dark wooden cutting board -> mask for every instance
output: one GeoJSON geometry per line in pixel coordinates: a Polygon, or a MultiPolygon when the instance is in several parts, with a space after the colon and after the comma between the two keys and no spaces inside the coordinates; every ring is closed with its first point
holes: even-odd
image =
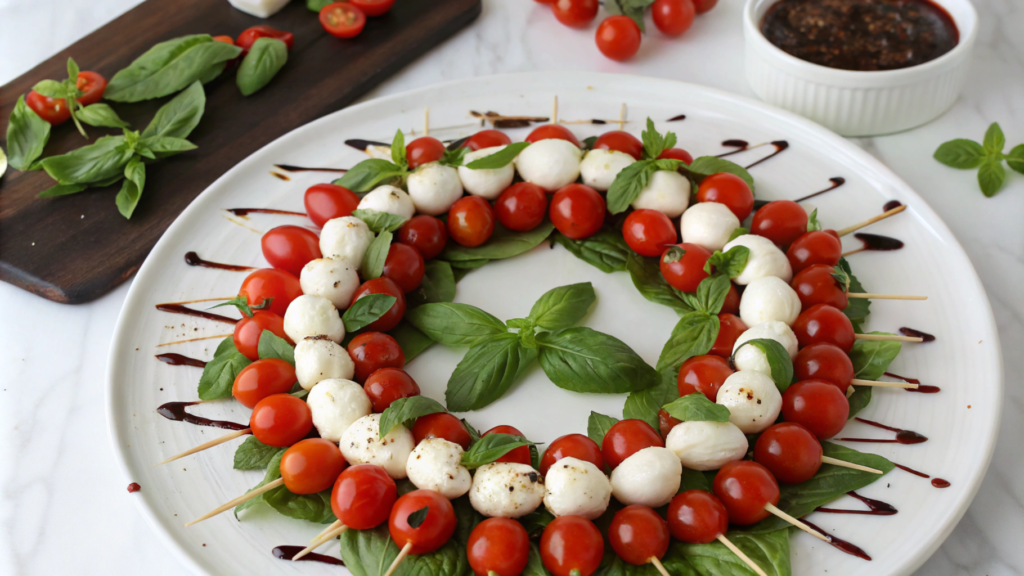
{"type": "MultiPolygon", "coordinates": [[[[233,9],[226,0],[148,0],[0,89],[0,139],[6,136],[7,120],[17,99],[42,78],[66,79],[66,58],[73,57],[83,70],[98,71],[108,79],[157,42],[188,34],[234,35],[259,22],[293,32],[296,40],[287,64],[264,90],[243,99],[230,69],[206,86],[207,102],[202,121],[189,138],[199,149],[148,166],[144,194],[131,220],[123,219],[113,202],[118,187],[90,190],[65,198],[37,199],[35,195],[55,183],[42,171],[23,173],[10,168],[0,181],[0,279],[47,298],[62,303],[83,303],[102,296],[132,276],[161,235],[182,210],[215,179],[256,150],[293,129],[346,106],[401,68],[473,21],[481,11],[480,0],[399,0],[387,15],[369,20],[360,37],[342,41],[323,32],[316,14],[306,9],[304,0],[294,0],[279,13],[264,21],[233,9]]],[[[140,131],[167,98],[133,104],[111,103],[119,115],[140,131]]],[[[86,143],[69,122],[53,130],[44,156],[64,153],[86,143]]],[[[120,131],[88,127],[90,138],[120,131]]]]}

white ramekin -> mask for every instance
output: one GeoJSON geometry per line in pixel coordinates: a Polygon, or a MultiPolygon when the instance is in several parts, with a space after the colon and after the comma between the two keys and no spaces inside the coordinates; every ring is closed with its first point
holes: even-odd
{"type": "Polygon", "coordinates": [[[933,0],[949,12],[959,31],[959,43],[953,50],[934,60],[905,69],[867,72],[835,69],[807,62],[790,55],[770,43],[760,31],[760,24],[769,7],[779,0],[747,0],[744,12],[744,23],[746,74],[753,91],[765,102],[792,111],[817,122],[844,136],[866,136],[898,132],[924,124],[946,111],[957,98],[965,82],[977,31],[977,13],[969,0],[933,0]]]}

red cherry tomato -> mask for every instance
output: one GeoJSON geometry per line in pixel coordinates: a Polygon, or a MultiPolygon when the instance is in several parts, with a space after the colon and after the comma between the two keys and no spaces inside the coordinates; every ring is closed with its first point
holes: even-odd
{"type": "Polygon", "coordinates": [[[253,317],[244,317],[237,322],[233,334],[233,341],[235,348],[247,358],[254,361],[259,359],[258,348],[259,340],[264,330],[268,330],[278,336],[290,342],[290,340],[284,331],[282,317],[270,312],[259,310],[254,312],[253,317]]]}
{"type": "Polygon", "coordinates": [[[852,362],[846,352],[834,345],[825,343],[818,343],[807,346],[800,350],[794,359],[794,373],[797,380],[821,379],[836,384],[845,395],[854,376],[854,370],[852,362]]]}
{"type": "Polygon", "coordinates": [[[346,468],[336,480],[332,491],[331,502],[332,511],[342,523],[352,529],[363,530],[375,528],[386,521],[397,498],[397,485],[382,467],[369,464],[361,464],[346,468]]]}
{"type": "Polygon", "coordinates": [[[792,326],[800,347],[804,347],[818,343],[824,343],[833,344],[848,353],[852,349],[855,339],[855,333],[851,322],[848,317],[835,307],[819,304],[809,308],[800,314],[792,326]]]}
{"type": "Polygon", "coordinates": [[[674,427],[682,422],[682,421],[673,417],[663,409],[659,409],[658,415],[659,423],[659,431],[664,439],[674,427]]]}
{"type": "Polygon", "coordinates": [[[724,204],[734,213],[741,222],[749,215],[753,208],[754,202],[753,194],[750,188],[742,178],[728,173],[718,173],[705,178],[698,187],[698,202],[716,202],[724,204]]]}
{"type": "Polygon", "coordinates": [[[322,257],[319,245],[319,238],[315,232],[299,226],[287,225],[274,228],[263,235],[261,242],[264,257],[273,267],[285,270],[297,277],[301,274],[301,270],[308,262],[322,257]]]}
{"type": "Polygon", "coordinates": [[[831,438],[840,432],[845,425],[849,416],[849,403],[845,394],[836,386],[824,380],[805,380],[792,385],[783,394],[782,414],[787,422],[793,422],[803,425],[820,440],[831,438]]]}
{"type": "Polygon", "coordinates": [[[730,366],[728,360],[718,355],[702,355],[690,358],[684,362],[680,368],[677,380],[678,391],[681,396],[685,396],[697,392],[703,393],[711,402],[716,402],[718,391],[726,379],[735,372],[730,366]]]}
{"type": "Polygon", "coordinates": [[[330,34],[338,38],[349,39],[358,36],[364,29],[366,22],[366,15],[358,6],[345,2],[334,2],[323,7],[319,13],[319,18],[322,28],[330,34]]]}
{"type": "Polygon", "coordinates": [[[511,140],[507,135],[500,131],[491,129],[482,130],[469,137],[461,146],[474,151],[482,149],[511,144],[511,140]]]}
{"type": "Polygon", "coordinates": [[[734,524],[744,526],[753,524],[765,518],[770,514],[764,507],[768,504],[776,505],[781,497],[778,484],[767,468],[755,462],[741,460],[727,463],[721,467],[713,482],[714,493],[726,508],[729,520],[734,524]]]}
{"type": "Polygon", "coordinates": [[[647,422],[637,419],[625,419],[613,425],[605,435],[602,444],[602,455],[606,464],[613,469],[623,462],[628,457],[645,448],[652,447],[664,447],[664,442],[661,436],[647,422]]]}
{"type": "Polygon", "coordinates": [[[87,71],[81,71],[76,78],[76,88],[85,93],[76,99],[80,103],[85,106],[99,102],[102,98],[105,92],[107,85],[106,79],[101,75],[95,72],[87,71]]]}
{"type": "Polygon", "coordinates": [[[413,139],[406,147],[406,152],[409,168],[412,169],[424,164],[431,162],[439,161],[444,155],[446,148],[444,144],[438,139],[427,136],[413,139]]]}
{"type": "Polygon", "coordinates": [[[759,209],[754,215],[751,226],[751,233],[767,238],[784,250],[798,238],[807,232],[808,217],[806,211],[798,203],[788,200],[777,200],[768,203],[759,209]]]}
{"type": "Polygon", "coordinates": [[[294,36],[291,32],[281,31],[266,25],[257,25],[247,29],[240,33],[234,44],[243,49],[243,54],[248,52],[257,39],[265,37],[277,39],[285,43],[289,50],[294,46],[294,36]]]}
{"type": "Polygon", "coordinates": [[[239,294],[244,295],[249,306],[259,306],[267,299],[273,298],[268,311],[283,317],[289,304],[302,293],[299,279],[289,272],[274,268],[258,269],[249,274],[242,283],[239,294]]]}
{"type": "Polygon", "coordinates": [[[623,236],[628,246],[642,256],[653,257],[661,255],[665,250],[667,245],[674,244],[677,240],[677,231],[671,220],[660,211],[648,209],[639,209],[630,213],[626,218],[623,225],[623,236]]]}
{"type": "Polygon", "coordinates": [[[260,400],[253,409],[250,419],[250,427],[254,436],[261,442],[269,446],[280,447],[286,447],[296,443],[307,435],[313,428],[312,416],[309,408],[305,401],[290,394],[275,394],[260,400]]]}
{"type": "Polygon", "coordinates": [[[614,516],[609,528],[609,540],[613,549],[619,557],[627,563],[639,566],[650,563],[652,559],[661,559],[667,551],[670,543],[669,525],[659,514],[649,507],[641,505],[630,505],[618,511],[614,516]]]}
{"type": "Polygon", "coordinates": [[[30,91],[25,100],[28,107],[44,120],[53,125],[58,125],[70,119],[70,112],[64,98],[52,98],[44,96],[34,91],[30,91]]]}
{"type": "Polygon", "coordinates": [[[472,530],[467,543],[467,553],[469,564],[476,576],[519,576],[525,569],[529,559],[530,545],[528,533],[519,522],[506,518],[490,518],[480,523],[472,530]]]}
{"type": "Polygon", "coordinates": [[[425,272],[425,264],[422,255],[415,249],[405,244],[395,243],[390,246],[383,270],[383,276],[389,278],[407,294],[420,286],[425,272]]]}
{"type": "Polygon", "coordinates": [[[604,540],[598,528],[590,521],[580,516],[561,516],[553,520],[545,527],[540,544],[541,559],[544,566],[553,576],[591,576],[599,567],[604,554],[604,540]]]}
{"type": "Polygon", "coordinates": [[[692,0],[697,14],[702,14],[714,8],[718,1],[719,0],[692,0]]]}
{"type": "Polygon", "coordinates": [[[624,131],[617,130],[607,132],[598,137],[593,146],[593,149],[600,149],[618,151],[628,154],[637,160],[641,159],[643,152],[643,143],[635,136],[624,131]]]}
{"type": "Polygon", "coordinates": [[[602,227],[606,211],[606,203],[604,198],[591,187],[581,184],[569,184],[556,192],[552,198],[549,212],[552,223],[564,236],[574,240],[584,239],[598,232],[602,227]]]}
{"type": "Polygon", "coordinates": [[[671,36],[679,36],[688,30],[692,24],[696,13],[692,0],[656,0],[652,6],[652,17],[657,28],[664,34],[671,36]]]}
{"type": "Polygon", "coordinates": [[[449,500],[437,492],[426,490],[415,490],[400,497],[395,503],[389,518],[389,530],[391,537],[400,548],[404,548],[407,544],[412,544],[409,554],[425,554],[435,551],[446,543],[454,533],[456,526],[456,519],[453,506],[449,500]],[[409,516],[425,508],[429,508],[426,517],[417,528],[409,524],[409,516]]]}
{"type": "Polygon", "coordinates": [[[597,47],[603,55],[610,59],[621,62],[631,59],[638,51],[641,43],[641,31],[635,21],[627,16],[617,15],[606,18],[599,26],[595,35],[597,47]]]}
{"type": "Polygon", "coordinates": [[[335,218],[350,216],[357,207],[360,200],[356,194],[344,187],[327,183],[314,185],[307,189],[304,196],[304,205],[310,220],[318,227],[322,227],[328,221],[335,218]]]}
{"type": "Polygon", "coordinates": [[[420,390],[414,379],[403,370],[398,368],[381,368],[371,374],[364,383],[364,390],[371,401],[373,412],[382,413],[397,399],[420,395],[420,390]]]}
{"type": "Polygon", "coordinates": [[[584,27],[596,17],[599,5],[597,0],[555,0],[552,4],[552,10],[557,20],[566,26],[573,27],[584,27]]]}
{"type": "Polygon", "coordinates": [[[738,315],[739,313],[740,295],[734,283],[730,283],[729,289],[727,293],[720,313],[738,315]]]}
{"type": "Polygon", "coordinates": [[[235,42],[234,38],[228,35],[218,35],[212,37],[213,40],[219,42],[234,46],[235,42]]]}
{"type": "Polygon", "coordinates": [[[411,430],[417,445],[424,440],[434,438],[440,438],[458,444],[465,450],[469,449],[472,439],[465,427],[459,419],[449,413],[435,413],[420,417],[416,421],[411,430]]]}
{"type": "Polygon", "coordinates": [[[693,157],[688,151],[679,148],[664,149],[658,157],[660,159],[669,159],[680,160],[688,165],[693,163],[693,157]]]}
{"type": "Polygon", "coordinates": [[[535,228],[542,223],[547,212],[548,200],[545,191],[537,185],[526,182],[520,182],[512,185],[503,191],[496,201],[494,208],[497,219],[504,227],[514,231],[527,231],[535,228]]]}
{"type": "Polygon", "coordinates": [[[525,141],[533,143],[541,140],[550,139],[560,139],[568,141],[579,147],[580,143],[576,136],[566,127],[558,124],[547,124],[536,128],[526,137],[525,141]]]}
{"type": "Polygon", "coordinates": [[[332,487],[347,464],[336,443],[320,438],[312,438],[299,441],[287,449],[280,459],[280,472],[287,489],[294,494],[316,494],[332,487]]]}
{"type": "Polygon", "coordinates": [[[798,423],[786,422],[772,425],[759,436],[754,448],[754,460],[768,469],[780,483],[797,484],[810,480],[821,466],[823,451],[820,443],[810,431],[798,423]]]}
{"type": "Polygon", "coordinates": [[[242,369],[235,378],[232,388],[232,394],[244,407],[253,408],[261,399],[274,394],[284,394],[290,392],[297,379],[294,366],[287,361],[275,358],[258,359],[242,369]]]}
{"type": "Polygon", "coordinates": [[[823,264],[831,267],[837,265],[841,257],[842,247],[835,231],[820,231],[805,232],[790,245],[787,251],[787,257],[795,274],[814,264],[823,264]]]}
{"type": "Polygon", "coordinates": [[[564,458],[571,457],[594,464],[599,470],[604,471],[604,461],[601,449],[593,440],[583,434],[569,434],[555,439],[543,454],[540,465],[540,471],[542,475],[546,475],[549,468],[556,462],[564,458]]]}
{"type": "Polygon", "coordinates": [[[825,304],[843,310],[848,306],[848,297],[843,286],[833,277],[834,267],[826,264],[814,264],[797,273],[792,280],[791,284],[801,301],[803,311],[817,304],[825,304]]]}
{"type": "Polygon", "coordinates": [[[361,9],[367,17],[377,17],[386,14],[393,6],[396,0],[349,0],[351,4],[361,9]]]}
{"type": "MultiPolygon", "coordinates": [[[[513,449],[500,458],[495,462],[514,463],[532,465],[532,461],[529,447],[524,446],[513,449]]],[[[492,434],[506,434],[519,436],[523,436],[522,432],[514,427],[506,425],[499,425],[483,433],[482,436],[486,436],[492,434]]]]}
{"type": "Polygon", "coordinates": [[[399,230],[398,235],[399,242],[409,245],[418,250],[426,261],[439,255],[444,249],[448,239],[447,225],[440,219],[427,215],[418,215],[405,222],[399,230]]]}
{"type": "Polygon", "coordinates": [[[405,362],[404,352],[396,340],[389,335],[379,332],[370,331],[357,335],[348,344],[347,351],[354,364],[354,377],[356,381],[362,383],[374,372],[383,368],[404,368],[405,362]]]}
{"type": "Polygon", "coordinates": [[[731,313],[722,313],[718,315],[720,324],[720,328],[714,344],[708,353],[725,359],[731,357],[736,341],[740,335],[748,329],[748,328],[739,317],[731,313]]]}
{"type": "Polygon", "coordinates": [[[375,321],[365,327],[367,331],[386,332],[397,326],[404,316],[406,308],[406,300],[403,292],[393,281],[383,276],[365,282],[357,289],[353,296],[352,303],[365,296],[372,294],[387,294],[395,297],[396,301],[388,311],[375,321]]]}
{"type": "Polygon", "coordinates": [[[474,247],[481,245],[491,237],[494,231],[495,217],[494,210],[488,202],[479,196],[466,196],[457,201],[449,210],[447,226],[449,236],[460,245],[474,247]]]}
{"type": "Polygon", "coordinates": [[[671,286],[683,292],[695,292],[702,281],[710,275],[704,270],[704,266],[713,253],[698,245],[689,243],[683,243],[678,245],[667,247],[659,259],[659,264],[662,275],[671,286]]]}
{"type": "Polygon", "coordinates": [[[719,535],[725,534],[728,528],[728,514],[725,507],[719,499],[710,492],[695,489],[683,492],[675,496],[669,504],[667,517],[670,531],[673,537],[683,542],[697,544],[705,544],[715,541],[719,535]]]}

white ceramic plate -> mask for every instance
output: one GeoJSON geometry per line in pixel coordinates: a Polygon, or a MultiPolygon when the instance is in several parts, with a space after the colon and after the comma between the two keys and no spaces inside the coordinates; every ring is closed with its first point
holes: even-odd
{"type": "MultiPolygon", "coordinates": [[[[389,140],[397,128],[422,130],[424,106],[429,106],[434,135],[445,139],[473,133],[468,110],[494,110],[507,114],[547,115],[557,94],[562,119],[617,118],[622,103],[628,103],[628,129],[638,135],[647,116],[679,135],[680,144],[696,156],[726,151],[719,143],[733,137],[756,143],[785,139],[792,145],[784,153],[752,169],[760,199],[794,199],[827,186],[829,177],[845,176],[846,185],[814,200],[825,227],[839,228],[878,214],[886,201],[896,199],[910,206],[904,214],[873,226],[869,231],[900,237],[907,247],[895,253],[866,252],[850,257],[853,269],[870,291],[929,295],[927,302],[874,301],[867,328],[890,330],[908,325],[937,335],[936,343],[906,346],[891,370],[943,387],[941,394],[927,395],[880,389],[862,416],[926,434],[930,441],[921,445],[871,444],[852,445],[951,481],[950,489],[935,489],[927,481],[896,470],[861,493],[895,504],[900,513],[887,517],[815,514],[812,521],[865,549],[875,560],[867,563],[799,533],[792,540],[793,574],[909,574],[937,549],[967,508],[987,469],[998,425],[1002,392],[1001,358],[992,314],[978,276],[950,231],[916,193],[870,155],[816,124],[757,102],[707,88],[658,79],[581,73],[503,75],[450,83],[372,101],[333,114],[287,134],[246,159],[214,183],[174,222],[140,269],[122,311],[111,351],[108,394],[110,433],[126,481],[140,482],[143,491],[133,496],[152,527],[194,572],[214,574],[269,573],[336,574],[338,569],[313,563],[290,564],[270,557],[274,545],[306,543],[320,528],[254,508],[240,524],[229,513],[187,529],[182,524],[253,487],[263,473],[232,470],[236,441],[155,469],[154,462],[220,435],[223,431],[166,421],[154,409],[168,400],[195,400],[199,369],[167,366],[154,359],[155,353],[171,351],[209,359],[218,339],[158,348],[159,343],[227,332],[226,325],[156,311],[153,304],[235,294],[245,274],[190,267],[182,259],[189,249],[215,261],[263,266],[258,233],[284,223],[308,224],[302,218],[254,215],[240,225],[228,221],[225,207],[265,207],[302,210],[303,191],[311,184],[330,180],[330,174],[299,173],[286,182],[268,175],[273,163],[350,167],[365,156],[342,143],[349,138],[389,140]],[[683,113],[685,121],[664,122],[683,113]]],[[[538,295],[555,286],[587,280],[594,283],[599,300],[584,324],[618,336],[654,365],[677,315],[640,297],[626,273],[604,274],[561,249],[541,247],[524,256],[491,264],[460,281],[456,300],[477,305],[504,319],[524,316],[538,295]]],[[[624,397],[573,394],[552,386],[536,368],[501,401],[467,417],[479,429],[509,423],[540,442],[585,429],[590,410],[620,416],[624,397]]],[[[463,353],[435,346],[407,367],[426,395],[442,400],[445,383],[463,353]]],[[[202,415],[245,422],[249,412],[232,401],[194,407],[202,415]]],[[[886,433],[854,422],[845,431],[850,435],[884,437],[886,433]]],[[[747,165],[770,152],[767,145],[730,158],[747,165]]],[[[612,127],[587,125],[574,127],[581,139],[612,127]]],[[[528,129],[510,131],[514,141],[524,137],[528,129]]],[[[336,545],[322,551],[337,555],[336,545]]]]}

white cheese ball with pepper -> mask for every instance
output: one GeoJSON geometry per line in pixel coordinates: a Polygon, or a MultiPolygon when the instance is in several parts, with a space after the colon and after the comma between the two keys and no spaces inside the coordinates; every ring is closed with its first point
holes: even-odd
{"type": "Polygon", "coordinates": [[[793,324],[799,315],[802,307],[799,296],[791,286],[780,278],[771,276],[758,279],[747,285],[741,297],[739,310],[741,319],[751,329],[765,322],[777,321],[789,326],[793,324]]]}
{"type": "Polygon", "coordinates": [[[555,516],[574,515],[593,520],[602,515],[608,507],[612,493],[612,487],[609,479],[597,466],[590,462],[571,457],[565,457],[552,464],[545,478],[545,488],[544,505],[555,516]]]}
{"type": "Polygon", "coordinates": [[[463,158],[463,165],[458,168],[458,176],[465,191],[470,194],[480,196],[488,200],[494,200],[512,183],[515,173],[515,165],[511,162],[502,167],[493,169],[471,169],[465,166],[476,160],[490,156],[504,149],[506,145],[485,148],[467,153],[463,158]]]}
{"type": "Polygon", "coordinates": [[[533,143],[522,150],[515,160],[516,168],[523,180],[537,185],[549,192],[554,192],[563,187],[576,181],[580,174],[580,165],[582,157],[582,151],[574,144],[565,140],[557,139],[546,139],[533,143]]]}
{"type": "Polygon", "coordinates": [[[613,494],[620,503],[627,505],[639,504],[655,508],[665,505],[677,494],[681,482],[682,466],[679,458],[676,454],[664,447],[647,447],[628,457],[612,471],[611,480],[613,494]]]}
{"type": "Polygon", "coordinates": [[[723,204],[714,202],[701,202],[690,207],[683,213],[680,223],[680,228],[683,242],[699,245],[713,252],[724,248],[733,232],[740,227],[740,221],[730,209],[723,204]]]}
{"type": "Polygon", "coordinates": [[[420,166],[409,175],[407,182],[408,194],[412,201],[416,212],[436,216],[447,212],[451,207],[463,194],[463,186],[456,169],[436,162],[431,162],[420,166]]]}
{"type": "Polygon", "coordinates": [[[320,381],[337,378],[345,380],[351,380],[354,374],[354,364],[346,349],[326,336],[315,336],[305,338],[297,343],[294,350],[295,368],[297,379],[303,389],[310,390],[320,381]]]}
{"type": "Polygon", "coordinates": [[[308,262],[300,272],[300,285],[303,293],[327,298],[339,310],[345,310],[349,305],[353,295],[360,283],[357,270],[359,263],[354,263],[344,259],[320,258],[308,262]]]}
{"type": "Polygon", "coordinates": [[[312,415],[313,424],[322,438],[335,442],[340,442],[344,434],[354,423],[372,412],[372,405],[368,396],[360,385],[348,379],[332,378],[323,380],[313,387],[306,399],[312,415]]]}
{"type": "Polygon", "coordinates": [[[771,370],[766,354],[757,346],[743,344],[752,340],[761,339],[769,339],[778,342],[787,352],[791,360],[795,356],[798,350],[798,344],[797,339],[791,328],[783,322],[774,320],[759,324],[745,331],[737,338],[732,352],[733,356],[733,362],[737,370],[750,370],[760,372],[770,376],[771,370]]]}
{"type": "Polygon", "coordinates": [[[685,468],[701,471],[716,470],[726,463],[741,459],[747,454],[748,442],[742,431],[731,422],[687,421],[674,426],[666,438],[666,448],[675,453],[685,468]]]}
{"type": "Polygon", "coordinates": [[[691,185],[688,179],[677,171],[658,170],[651,175],[646,186],[641,190],[639,196],[632,203],[633,209],[653,209],[661,212],[670,218],[676,218],[683,214],[689,204],[691,189],[691,185]]]}
{"type": "Polygon", "coordinates": [[[542,503],[545,492],[544,480],[538,472],[529,465],[518,463],[492,463],[477,468],[469,494],[470,502],[473,508],[485,516],[492,517],[519,518],[536,510],[542,503]]]}
{"type": "Polygon", "coordinates": [[[345,335],[345,329],[339,312],[330,301],[323,297],[305,294],[298,297],[289,304],[283,319],[283,328],[288,337],[294,342],[299,342],[308,337],[324,336],[335,342],[341,342],[345,335]]]}
{"type": "Polygon", "coordinates": [[[409,479],[417,488],[436,491],[450,500],[460,497],[468,492],[473,481],[467,468],[461,465],[463,450],[460,445],[441,438],[431,438],[423,441],[413,450],[406,464],[406,471],[409,479]]]}
{"type": "Polygon", "coordinates": [[[378,437],[381,414],[370,414],[359,419],[346,429],[339,442],[339,447],[348,464],[373,464],[382,467],[392,479],[407,478],[406,464],[415,445],[412,433],[403,425],[398,425],[382,438],[378,437]]]}
{"type": "Polygon", "coordinates": [[[739,285],[747,285],[758,279],[766,277],[777,277],[788,283],[793,278],[792,268],[786,255],[769,239],[753,234],[744,234],[727,243],[722,250],[727,251],[735,246],[746,246],[749,250],[749,255],[744,271],[732,280],[739,285]]]}
{"type": "Polygon", "coordinates": [[[358,210],[369,210],[392,214],[408,220],[415,214],[415,206],[409,194],[397,187],[390,185],[383,185],[376,188],[363,197],[357,206],[358,210]]]}
{"type": "Polygon", "coordinates": [[[782,396],[772,379],[763,373],[754,371],[737,371],[729,376],[719,389],[716,403],[730,409],[730,422],[734,424],[745,434],[753,434],[762,432],[775,423],[780,413],[782,405],[782,396]]]}
{"type": "Polygon", "coordinates": [[[345,261],[356,268],[360,266],[367,249],[374,238],[374,234],[362,220],[353,216],[346,216],[332,219],[325,223],[320,235],[319,246],[323,257],[332,259],[336,261],[345,261]]]}
{"type": "Polygon", "coordinates": [[[607,191],[611,186],[619,172],[636,161],[631,155],[617,150],[594,149],[587,152],[580,165],[580,172],[583,183],[599,191],[607,191]]]}

